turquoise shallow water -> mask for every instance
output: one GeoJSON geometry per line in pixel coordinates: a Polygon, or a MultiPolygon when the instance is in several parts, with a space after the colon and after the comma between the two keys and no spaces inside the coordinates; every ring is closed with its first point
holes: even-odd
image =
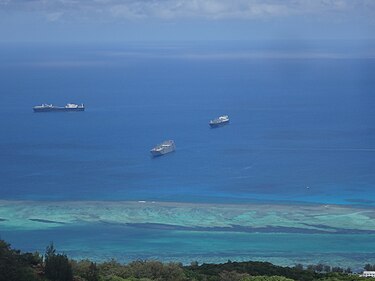
{"type": "Polygon", "coordinates": [[[374,235],[361,235],[357,234],[341,235],[310,234],[248,233],[204,231],[161,230],[155,229],[151,232],[141,228],[101,225],[94,225],[88,226],[84,225],[79,227],[56,229],[45,231],[14,232],[10,231],[3,232],[3,237],[23,248],[30,251],[45,249],[45,240],[49,238],[54,241],[57,248],[72,257],[78,258],[88,258],[99,261],[115,258],[120,261],[127,262],[138,259],[156,259],[166,261],[178,261],[188,264],[192,261],[219,263],[217,262],[225,262],[229,259],[238,261],[255,260],[269,261],[281,265],[293,265],[297,263],[310,264],[320,262],[334,265],[347,266],[358,269],[363,267],[364,262],[375,262],[374,235]]]}
{"type": "Polygon", "coordinates": [[[48,241],[53,241],[60,250],[75,258],[90,258],[101,261],[113,258],[126,262],[136,259],[155,259],[188,263],[194,260],[201,262],[223,262],[227,260],[262,260],[284,265],[293,265],[297,263],[309,264],[319,262],[361,268],[364,262],[375,262],[375,213],[373,208],[331,205],[301,204],[297,205],[283,204],[208,204],[149,202],[108,202],[78,201],[68,202],[2,201],[0,205],[0,214],[2,230],[2,237],[28,251],[43,251],[48,241]]]}
{"type": "Polygon", "coordinates": [[[23,46],[0,46],[0,101],[3,106],[0,117],[0,235],[22,250],[42,250],[52,239],[61,250],[76,258],[91,257],[100,260],[115,257],[125,261],[138,258],[155,258],[188,262],[193,259],[208,261],[263,259],[282,264],[326,261],[332,264],[357,266],[369,262],[373,262],[375,188],[375,95],[375,62],[372,56],[374,46],[368,42],[360,48],[342,42],[334,43],[315,42],[309,47],[272,43],[252,44],[175,44],[167,45],[128,44],[117,46],[30,46],[26,53],[23,46]],[[79,114],[34,114],[31,109],[33,105],[44,103],[64,104],[68,102],[86,103],[87,111],[79,114]],[[148,150],[165,139],[175,139],[177,149],[176,153],[157,159],[151,159],[148,150]],[[211,131],[207,121],[222,114],[230,114],[231,125],[211,131]]]}

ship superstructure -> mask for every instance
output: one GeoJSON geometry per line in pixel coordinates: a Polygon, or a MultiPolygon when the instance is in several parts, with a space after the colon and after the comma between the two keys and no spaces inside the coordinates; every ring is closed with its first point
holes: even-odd
{"type": "Polygon", "coordinates": [[[151,153],[153,157],[161,156],[168,153],[175,151],[175,144],[173,140],[168,140],[166,141],[165,141],[151,149],[150,152],[151,153]]]}
{"type": "Polygon", "coordinates": [[[69,103],[68,104],[62,107],[60,106],[55,106],[51,104],[44,104],[36,106],[33,107],[34,112],[54,112],[59,111],[57,112],[64,111],[84,111],[85,109],[85,108],[84,104],[78,105],[79,104],[69,103]]]}
{"type": "Polygon", "coordinates": [[[217,127],[222,126],[229,123],[229,117],[228,115],[224,115],[219,117],[215,119],[214,119],[209,122],[210,127],[214,128],[217,127]]]}

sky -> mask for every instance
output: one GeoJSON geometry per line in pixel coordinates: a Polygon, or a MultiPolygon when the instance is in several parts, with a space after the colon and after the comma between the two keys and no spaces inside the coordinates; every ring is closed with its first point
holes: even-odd
{"type": "Polygon", "coordinates": [[[281,39],[346,39],[350,40],[375,39],[375,0],[0,0],[0,42],[96,42],[157,41],[256,40],[281,39]]]}

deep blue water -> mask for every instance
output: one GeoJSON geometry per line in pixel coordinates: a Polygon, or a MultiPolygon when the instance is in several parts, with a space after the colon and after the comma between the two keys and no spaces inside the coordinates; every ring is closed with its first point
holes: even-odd
{"type": "MultiPolygon", "coordinates": [[[[358,46],[354,49],[333,44],[320,45],[316,43],[310,47],[281,44],[270,47],[246,45],[163,46],[142,44],[114,46],[0,46],[0,200],[143,200],[216,203],[270,201],[375,205],[375,59],[368,56],[358,46]],[[87,111],[79,113],[32,113],[32,106],[43,103],[63,105],[69,102],[85,103],[87,111]],[[153,160],[148,150],[165,139],[174,139],[177,147],[176,152],[153,160]],[[230,125],[217,129],[209,129],[208,120],[227,113],[231,119],[230,125]]],[[[182,232],[176,236],[168,236],[160,245],[173,245],[173,238],[191,241],[198,250],[201,239],[182,232]]],[[[23,249],[31,249],[22,232],[1,233],[23,249]]],[[[62,245],[72,239],[69,229],[53,235],[62,245]]],[[[99,233],[113,242],[112,252],[103,250],[102,256],[113,253],[121,233],[111,240],[110,230],[99,233]]],[[[45,241],[51,237],[51,232],[37,233],[28,232],[29,237],[45,241]]],[[[145,253],[148,247],[140,237],[138,243],[145,247],[139,257],[151,257],[160,250],[156,246],[153,253],[145,253]]],[[[316,236],[301,236],[300,245],[306,239],[313,244],[316,236]]],[[[78,241],[85,231],[77,230],[74,237],[78,241]]],[[[343,235],[340,245],[344,245],[352,238],[343,235]]],[[[90,247],[93,236],[84,249],[93,252],[90,247]]],[[[218,256],[230,257],[230,248],[226,252],[218,256]]],[[[178,258],[181,253],[171,253],[170,257],[178,258]]],[[[360,244],[366,247],[367,240],[361,240],[360,244]]],[[[290,237],[280,242],[284,246],[290,237]]],[[[373,241],[372,237],[358,236],[373,241]]],[[[262,247],[256,250],[262,255],[262,247]]],[[[300,257],[307,254],[301,250],[300,257]]],[[[337,252],[333,245],[332,254],[337,252]]]]}
{"type": "Polygon", "coordinates": [[[1,95],[0,130],[0,199],[66,200],[91,199],[196,201],[211,202],[233,200],[284,200],[341,203],[375,199],[375,94],[375,61],[371,59],[265,59],[213,58],[209,59],[184,57],[184,53],[168,57],[168,51],[142,49],[134,55],[112,55],[107,49],[98,51],[93,47],[39,48],[3,47],[0,67],[1,95]],[[43,103],[64,104],[68,102],[86,103],[87,111],[83,113],[53,114],[33,114],[32,105],[43,103]],[[157,159],[150,159],[149,148],[166,139],[174,139],[177,146],[176,153],[157,159]],[[213,130],[208,127],[208,120],[222,114],[229,114],[232,122],[229,126],[213,130]]]}

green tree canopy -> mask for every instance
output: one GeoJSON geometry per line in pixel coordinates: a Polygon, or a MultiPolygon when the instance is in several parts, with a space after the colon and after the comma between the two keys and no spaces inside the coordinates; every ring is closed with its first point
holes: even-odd
{"type": "Polygon", "coordinates": [[[62,254],[57,254],[52,242],[46,249],[45,260],[45,275],[49,280],[54,281],[73,281],[73,276],[72,267],[66,255],[62,254]]]}

